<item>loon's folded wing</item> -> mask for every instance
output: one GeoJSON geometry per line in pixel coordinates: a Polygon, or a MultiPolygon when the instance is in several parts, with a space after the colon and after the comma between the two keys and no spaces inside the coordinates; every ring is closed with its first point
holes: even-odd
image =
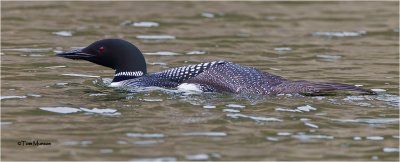
{"type": "Polygon", "coordinates": [[[226,63],[225,61],[214,61],[212,62],[208,62],[199,64],[183,66],[181,67],[174,68],[160,72],[159,72],[152,74],[153,77],[166,79],[172,82],[180,83],[184,83],[184,81],[188,80],[197,76],[205,71],[218,65],[226,63]]]}
{"type": "Polygon", "coordinates": [[[337,83],[325,82],[297,81],[291,81],[279,76],[264,72],[254,68],[243,66],[229,62],[225,62],[207,69],[195,77],[184,81],[187,83],[194,83],[211,87],[207,89],[215,89],[215,91],[222,91],[234,93],[249,94],[257,94],[268,95],[290,93],[313,93],[339,90],[354,91],[358,91],[373,94],[372,91],[360,88],[353,85],[337,83]]]}
{"type": "Polygon", "coordinates": [[[212,87],[207,89],[214,89],[219,92],[243,93],[262,94],[270,94],[272,87],[286,81],[284,78],[249,67],[242,66],[231,62],[224,62],[217,65],[211,67],[205,70],[201,73],[194,77],[184,81],[186,83],[190,83],[199,84],[203,86],[212,87]]]}

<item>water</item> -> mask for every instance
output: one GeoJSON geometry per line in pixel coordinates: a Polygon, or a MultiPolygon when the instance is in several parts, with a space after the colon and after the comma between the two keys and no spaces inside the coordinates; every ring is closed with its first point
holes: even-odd
{"type": "Polygon", "coordinates": [[[97,160],[152,161],[202,160],[377,160],[399,161],[399,31],[398,2],[84,2],[2,2],[1,98],[2,160],[97,160]],[[71,60],[55,57],[56,52],[83,47],[101,38],[123,38],[137,45],[145,54],[149,72],[154,72],[178,66],[217,60],[227,60],[253,67],[292,79],[339,82],[352,84],[375,90],[379,94],[375,96],[361,96],[357,94],[317,96],[285,95],[262,98],[251,96],[239,96],[213,93],[183,92],[179,90],[154,88],[136,89],[131,92],[121,89],[109,87],[114,71],[88,62],[71,60]],[[52,144],[39,146],[17,145],[22,141],[32,142],[36,140],[52,144]]]}

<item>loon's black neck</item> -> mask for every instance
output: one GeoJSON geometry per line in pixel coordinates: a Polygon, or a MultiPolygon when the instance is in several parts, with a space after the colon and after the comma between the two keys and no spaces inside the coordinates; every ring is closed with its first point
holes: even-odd
{"type": "Polygon", "coordinates": [[[115,75],[113,81],[113,82],[117,82],[129,79],[132,79],[140,77],[147,74],[147,70],[145,58],[144,57],[140,50],[133,45],[128,49],[130,50],[122,51],[121,52],[119,56],[121,57],[114,57],[114,63],[115,75]]]}

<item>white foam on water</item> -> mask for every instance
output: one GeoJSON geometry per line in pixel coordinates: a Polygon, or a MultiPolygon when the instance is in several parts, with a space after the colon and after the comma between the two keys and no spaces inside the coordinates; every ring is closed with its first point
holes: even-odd
{"type": "Polygon", "coordinates": [[[114,113],[118,111],[115,109],[108,109],[110,108],[101,109],[95,108],[91,109],[83,108],[79,108],[82,110],[86,112],[93,113],[105,114],[106,113],[114,113]]]}
{"type": "Polygon", "coordinates": [[[215,16],[215,14],[206,12],[202,12],[204,13],[201,13],[201,16],[209,18],[214,18],[215,16]]]}
{"type": "Polygon", "coordinates": [[[270,67],[269,69],[279,71],[282,69],[274,68],[270,67]]]}
{"type": "Polygon", "coordinates": [[[34,57],[42,57],[47,55],[41,54],[29,54],[29,56],[34,57]]]}
{"type": "Polygon", "coordinates": [[[190,132],[186,133],[182,133],[182,135],[187,136],[205,136],[216,137],[220,137],[227,136],[227,133],[223,132],[190,132]]]}
{"type": "Polygon", "coordinates": [[[209,159],[209,155],[203,153],[201,154],[187,155],[185,157],[186,160],[194,161],[195,160],[207,160],[209,159]]]}
{"type": "Polygon", "coordinates": [[[229,104],[225,105],[225,106],[233,108],[245,108],[246,106],[235,104],[229,104]]]}
{"type": "Polygon", "coordinates": [[[63,36],[68,37],[73,35],[73,32],[71,31],[59,31],[57,32],[52,32],[52,34],[59,36],[63,36]]]}
{"type": "Polygon", "coordinates": [[[152,65],[163,65],[163,66],[167,65],[167,63],[161,62],[147,62],[147,64],[152,65]]]}
{"type": "Polygon", "coordinates": [[[15,48],[13,49],[0,49],[3,51],[12,51],[21,52],[25,52],[29,53],[30,52],[47,52],[52,50],[52,48],[15,48]]]}
{"type": "Polygon", "coordinates": [[[363,96],[346,96],[346,98],[342,99],[348,101],[354,101],[352,100],[358,101],[365,100],[367,99],[363,96]]]}
{"type": "Polygon", "coordinates": [[[310,97],[313,99],[321,100],[326,98],[327,97],[319,96],[310,97]]]}
{"type": "Polygon", "coordinates": [[[331,140],[334,139],[334,136],[322,135],[309,135],[303,134],[300,134],[296,135],[292,135],[292,138],[294,138],[304,141],[306,141],[314,139],[327,139],[331,140]]]}
{"type": "Polygon", "coordinates": [[[106,109],[92,108],[94,109],[82,108],[64,107],[40,107],[39,109],[46,111],[57,113],[66,114],[81,112],[92,113],[106,115],[120,115],[120,113],[118,113],[116,109],[104,108],[106,109]]]}
{"type": "Polygon", "coordinates": [[[367,136],[366,139],[369,140],[384,140],[384,137],[380,136],[367,136]]]}
{"type": "Polygon", "coordinates": [[[190,51],[185,54],[192,55],[200,55],[208,53],[205,51],[190,51]]]}
{"type": "Polygon", "coordinates": [[[300,118],[300,121],[310,121],[310,119],[306,118],[300,118]]]}
{"type": "Polygon", "coordinates": [[[163,101],[163,99],[151,98],[147,98],[143,99],[143,101],[150,102],[159,102],[163,101]]]}
{"type": "Polygon", "coordinates": [[[100,153],[106,154],[109,153],[113,153],[113,149],[100,149],[100,153]]]}
{"type": "Polygon", "coordinates": [[[318,129],[320,127],[317,125],[312,123],[306,122],[304,124],[309,127],[318,129]]]}
{"type": "Polygon", "coordinates": [[[208,109],[213,109],[217,107],[213,105],[212,105],[204,105],[203,108],[208,109]]]}
{"type": "Polygon", "coordinates": [[[360,36],[366,34],[366,31],[359,31],[353,32],[349,32],[343,31],[345,32],[313,32],[312,34],[313,36],[317,36],[334,37],[353,37],[360,36]]]}
{"type": "Polygon", "coordinates": [[[279,48],[274,48],[275,51],[288,51],[293,50],[289,47],[277,47],[279,48]]]}
{"type": "Polygon", "coordinates": [[[313,110],[317,110],[317,108],[315,108],[309,105],[304,105],[306,106],[300,106],[295,109],[283,108],[275,108],[275,111],[292,112],[309,112],[313,110]]]}
{"type": "Polygon", "coordinates": [[[288,136],[292,134],[293,133],[287,132],[278,132],[277,135],[280,136],[288,136]]]}
{"type": "Polygon", "coordinates": [[[54,69],[61,68],[65,68],[67,66],[63,66],[61,65],[59,66],[51,66],[45,67],[43,68],[54,69]]]}
{"type": "Polygon", "coordinates": [[[385,101],[386,103],[387,104],[388,104],[395,107],[395,108],[399,108],[400,106],[400,97],[395,95],[383,94],[385,95],[378,95],[376,98],[376,100],[385,101]]]}
{"type": "Polygon", "coordinates": [[[146,52],[142,54],[147,55],[152,55],[165,56],[169,56],[180,55],[178,53],[166,51],[161,51],[157,52],[146,52]]]}
{"type": "Polygon", "coordinates": [[[40,107],[39,109],[46,111],[57,113],[66,114],[79,112],[83,111],[77,108],[67,107],[40,107]]]}
{"type": "Polygon", "coordinates": [[[254,120],[258,122],[281,122],[282,120],[275,118],[271,117],[267,117],[251,116],[237,113],[235,114],[228,114],[225,116],[235,119],[242,118],[246,118],[254,120]]]}
{"type": "Polygon", "coordinates": [[[79,74],[71,73],[73,74],[61,74],[61,75],[65,76],[69,76],[84,77],[99,78],[100,76],[91,75],[79,74]]]}
{"type": "Polygon", "coordinates": [[[38,94],[29,93],[28,95],[27,93],[27,96],[32,97],[37,97],[38,98],[43,96],[38,94]]]}
{"type": "Polygon", "coordinates": [[[158,157],[156,158],[149,158],[137,159],[130,161],[133,162],[174,162],[178,160],[174,157],[158,157]]]}
{"type": "Polygon", "coordinates": [[[266,140],[270,141],[274,141],[275,142],[280,140],[278,138],[270,137],[266,137],[266,140]]]}
{"type": "Polygon", "coordinates": [[[26,96],[0,96],[0,100],[7,99],[23,99],[28,97],[26,96]]]}
{"type": "Polygon", "coordinates": [[[359,123],[376,124],[384,124],[399,123],[400,118],[381,118],[369,119],[365,119],[359,118],[361,119],[332,119],[332,120],[341,122],[350,123],[359,123]]]}
{"type": "Polygon", "coordinates": [[[167,35],[139,35],[135,37],[139,39],[143,39],[158,40],[169,40],[176,39],[176,37],[175,36],[167,35]]]}
{"type": "Polygon", "coordinates": [[[152,145],[161,143],[164,141],[158,140],[146,140],[144,141],[137,141],[133,142],[133,144],[142,145],[152,145]]]}
{"type": "Polygon", "coordinates": [[[386,92],[386,90],[385,89],[381,89],[375,88],[377,89],[371,89],[371,91],[378,92],[386,92]]]}
{"type": "Polygon", "coordinates": [[[132,25],[132,26],[137,27],[158,27],[159,25],[159,23],[155,22],[147,21],[144,21],[140,22],[134,22],[132,25]]]}
{"type": "Polygon", "coordinates": [[[121,145],[125,145],[129,143],[128,142],[120,140],[119,139],[116,143],[121,145]]]}
{"type": "Polygon", "coordinates": [[[93,142],[88,140],[78,141],[71,140],[63,142],[63,145],[79,145],[86,146],[90,144],[93,144],[93,142]]]}
{"type": "Polygon", "coordinates": [[[105,96],[109,94],[99,93],[92,93],[94,94],[89,94],[89,96],[105,96]]]}
{"type": "Polygon", "coordinates": [[[164,138],[165,136],[164,134],[156,133],[126,133],[126,136],[136,138],[164,138]]]}
{"type": "Polygon", "coordinates": [[[1,120],[0,125],[8,125],[12,124],[12,122],[6,121],[2,121],[1,120]]]}
{"type": "Polygon", "coordinates": [[[241,110],[229,109],[223,109],[223,112],[228,112],[235,113],[239,113],[240,111],[241,110]]]}
{"type": "Polygon", "coordinates": [[[203,92],[198,84],[194,84],[184,83],[182,84],[181,84],[177,87],[179,91],[188,92],[202,93],[203,92]]]}
{"type": "Polygon", "coordinates": [[[391,148],[385,147],[387,148],[383,148],[383,152],[391,153],[392,152],[400,152],[400,148],[391,148]]]}
{"type": "Polygon", "coordinates": [[[291,112],[303,112],[301,110],[295,109],[281,108],[275,108],[275,111],[291,112]]]}
{"type": "Polygon", "coordinates": [[[59,83],[54,84],[58,86],[63,86],[68,85],[68,83],[64,83],[63,82],[59,83]]]}
{"type": "Polygon", "coordinates": [[[308,112],[312,110],[317,110],[317,108],[315,108],[309,105],[307,105],[303,106],[297,107],[297,109],[304,112],[308,112]]]}
{"type": "Polygon", "coordinates": [[[342,57],[339,55],[318,55],[315,57],[326,59],[339,59],[342,57]]]}

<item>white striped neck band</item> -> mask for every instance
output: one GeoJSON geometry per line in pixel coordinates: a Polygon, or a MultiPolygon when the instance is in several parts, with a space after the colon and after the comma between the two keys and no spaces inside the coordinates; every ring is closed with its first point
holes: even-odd
{"type": "Polygon", "coordinates": [[[144,73],[141,71],[126,71],[124,72],[119,72],[114,75],[116,76],[143,76],[144,73]]]}

